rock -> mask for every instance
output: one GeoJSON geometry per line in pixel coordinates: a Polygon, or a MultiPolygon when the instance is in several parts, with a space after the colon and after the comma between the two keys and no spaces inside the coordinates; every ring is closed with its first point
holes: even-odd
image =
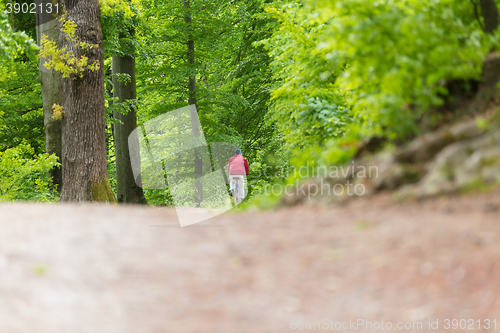
{"type": "Polygon", "coordinates": [[[484,133],[485,129],[478,128],[475,120],[470,120],[463,123],[459,123],[453,126],[434,132],[425,134],[417,138],[405,146],[397,150],[394,155],[395,161],[402,163],[419,163],[429,161],[445,147],[455,142],[470,139],[478,136],[484,133]]]}
{"type": "Polygon", "coordinates": [[[500,113],[498,113],[480,127],[475,119],[462,122],[435,132],[422,135],[404,147],[393,150],[386,149],[376,154],[364,154],[338,168],[344,170],[337,173],[328,173],[327,177],[309,179],[295,185],[293,192],[282,197],[281,204],[289,206],[305,202],[330,204],[337,203],[359,196],[371,195],[383,190],[398,190],[395,194],[396,199],[421,198],[456,192],[461,189],[500,182],[500,113]]]}
{"type": "MultiPolygon", "coordinates": [[[[420,198],[455,192],[461,189],[469,187],[475,184],[493,184],[500,181],[500,132],[487,132],[489,133],[475,139],[462,142],[458,142],[448,146],[439,153],[431,165],[428,173],[422,180],[416,188],[412,188],[413,195],[420,198]]],[[[405,188],[399,195],[400,197],[409,196],[409,189],[405,188]]]]}

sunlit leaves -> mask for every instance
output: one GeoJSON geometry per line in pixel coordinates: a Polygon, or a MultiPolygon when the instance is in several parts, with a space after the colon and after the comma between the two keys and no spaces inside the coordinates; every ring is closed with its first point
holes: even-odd
{"type": "Polygon", "coordinates": [[[325,19],[315,11],[304,7],[294,1],[276,1],[265,7],[268,15],[278,20],[273,36],[262,42],[268,50],[273,60],[272,64],[273,74],[277,82],[272,92],[273,101],[274,117],[281,135],[284,140],[284,150],[288,151],[310,145],[320,144],[331,138],[341,137],[343,133],[342,129],[349,120],[347,109],[343,101],[343,92],[334,88],[336,78],[340,72],[341,66],[331,66],[327,58],[326,52],[319,47],[320,39],[329,29],[329,19],[325,19]],[[339,115],[329,110],[334,106],[339,115]],[[342,121],[336,121],[341,113],[342,121]]]}
{"type": "Polygon", "coordinates": [[[321,37],[321,48],[325,51],[333,69],[340,63],[344,62],[349,64],[337,82],[336,88],[353,91],[348,101],[356,113],[367,117],[375,127],[382,128],[389,135],[405,136],[408,131],[416,129],[413,120],[432,106],[442,104],[442,96],[447,93],[442,84],[443,80],[478,78],[481,72],[482,60],[491,47],[489,40],[482,32],[473,15],[472,5],[468,1],[450,0],[436,0],[432,1],[410,0],[395,1],[391,0],[346,0],[340,1],[306,0],[307,5],[325,8],[325,12],[330,13],[333,22],[321,37]],[[412,108],[403,107],[412,104],[412,108]]]}
{"type": "Polygon", "coordinates": [[[43,154],[36,156],[32,147],[25,142],[16,147],[8,149],[0,153],[0,168],[2,172],[0,175],[0,201],[22,200],[45,201],[54,201],[57,197],[57,192],[49,187],[50,179],[46,173],[59,164],[55,155],[43,154]]]}
{"type": "MultiPolygon", "coordinates": [[[[43,35],[41,41],[41,46],[39,50],[39,57],[47,59],[43,66],[49,69],[53,69],[61,73],[63,77],[68,77],[71,75],[76,75],[73,77],[83,77],[84,71],[88,69],[92,71],[98,70],[100,65],[98,59],[91,64],[88,63],[88,57],[84,55],[80,56],[79,58],[71,51],[67,47],[59,48],[55,42],[48,39],[46,35],[43,35]]],[[[92,49],[95,45],[85,43],[83,47],[87,50],[91,47],[92,49]]],[[[73,38],[76,47],[79,47],[79,43],[75,38],[70,35],[69,38],[73,38]]]]}
{"type": "Polygon", "coordinates": [[[132,0],[128,1],[120,0],[100,0],[101,14],[104,16],[111,17],[118,13],[122,14],[126,18],[131,18],[140,13],[142,0],[132,0]]]}
{"type": "Polygon", "coordinates": [[[12,64],[13,60],[25,54],[32,56],[35,54],[36,46],[35,42],[28,37],[24,32],[14,32],[9,23],[7,16],[4,11],[3,3],[0,3],[0,63],[7,63],[12,64]]]}

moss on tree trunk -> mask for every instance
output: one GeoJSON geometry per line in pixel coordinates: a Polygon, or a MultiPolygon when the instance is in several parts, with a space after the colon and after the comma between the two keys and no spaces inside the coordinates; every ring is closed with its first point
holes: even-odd
{"type": "Polygon", "coordinates": [[[112,202],[116,202],[114,194],[111,188],[110,182],[107,177],[101,177],[94,180],[89,180],[88,185],[89,196],[88,197],[88,201],[93,201],[97,202],[102,201],[112,202]]]}

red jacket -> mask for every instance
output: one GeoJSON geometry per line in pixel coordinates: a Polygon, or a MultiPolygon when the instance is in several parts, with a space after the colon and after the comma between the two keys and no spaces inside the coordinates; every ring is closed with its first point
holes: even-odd
{"type": "Polygon", "coordinates": [[[247,161],[242,155],[238,154],[229,159],[228,164],[228,169],[229,175],[248,175],[249,173],[249,166],[247,161]]]}

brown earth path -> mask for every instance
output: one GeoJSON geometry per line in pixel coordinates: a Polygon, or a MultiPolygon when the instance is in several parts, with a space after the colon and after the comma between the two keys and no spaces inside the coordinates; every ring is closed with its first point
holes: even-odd
{"type": "Polygon", "coordinates": [[[248,212],[241,214],[227,214],[193,226],[179,228],[174,210],[168,208],[101,205],[52,205],[0,204],[0,333],[71,333],[76,332],[111,333],[170,332],[174,333],[305,332],[351,331],[358,332],[500,332],[500,188],[491,193],[445,197],[419,202],[392,203],[387,194],[356,200],[337,207],[298,207],[267,212],[248,212]],[[446,329],[445,319],[466,319],[469,329],[446,329]],[[398,322],[422,322],[422,328],[394,329],[398,322]],[[342,323],[359,319],[370,322],[373,328],[350,326],[342,323]],[[438,322],[438,329],[428,330],[429,320],[438,322]],[[307,322],[316,323],[316,329],[306,329],[307,322]],[[491,320],[490,329],[485,329],[486,319],[491,320]]]}

